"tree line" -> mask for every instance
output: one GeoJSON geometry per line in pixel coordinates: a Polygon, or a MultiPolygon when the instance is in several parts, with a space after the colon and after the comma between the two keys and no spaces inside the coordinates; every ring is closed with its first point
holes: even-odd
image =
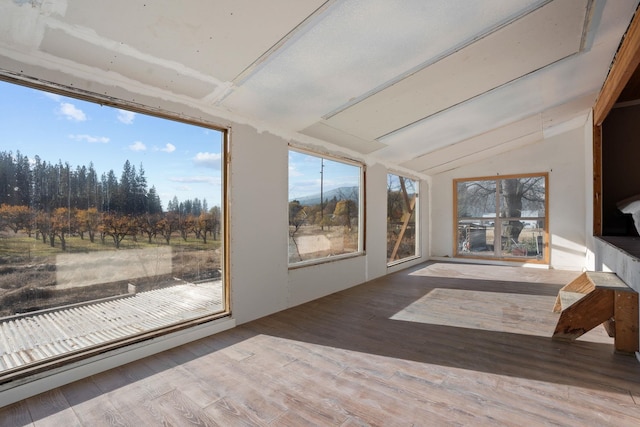
{"type": "Polygon", "coordinates": [[[142,163],[138,169],[126,160],[119,180],[113,169],[99,176],[91,161],[88,166],[82,165],[74,168],[67,162],[63,163],[60,159],[57,163],[44,161],[37,155],[32,160],[18,151],[15,155],[11,152],[0,152],[0,205],[5,204],[11,206],[26,206],[35,211],[51,212],[57,208],[65,207],[69,209],[85,209],[94,208],[101,212],[118,212],[122,214],[133,215],[144,213],[162,213],[162,204],[154,186],[148,187],[142,163]]]}
{"type": "Polygon", "coordinates": [[[184,241],[190,232],[205,243],[209,234],[214,240],[219,239],[221,212],[219,207],[208,208],[206,200],[193,199],[181,202],[175,197],[167,204],[167,212],[163,211],[162,204],[154,186],[148,187],[142,163],[138,169],[126,160],[119,180],[112,169],[99,177],[93,165],[72,167],[69,163],[54,163],[43,161],[37,156],[32,160],[20,153],[0,152],[0,228],[26,232],[31,238],[32,234],[55,247],[56,237],[60,242],[62,249],[66,251],[66,239],[71,235],[87,236],[92,243],[98,235],[104,244],[106,237],[111,237],[117,249],[125,236],[146,236],[150,244],[156,236],[162,236],[168,245],[173,234],[179,232],[184,241]]]}
{"type": "Polygon", "coordinates": [[[295,233],[304,225],[319,225],[321,228],[341,225],[350,230],[358,218],[358,195],[357,190],[352,189],[350,194],[343,194],[341,191],[338,196],[334,196],[327,200],[323,200],[317,204],[303,204],[297,199],[289,202],[289,215],[290,237],[294,237],[295,233]]]}

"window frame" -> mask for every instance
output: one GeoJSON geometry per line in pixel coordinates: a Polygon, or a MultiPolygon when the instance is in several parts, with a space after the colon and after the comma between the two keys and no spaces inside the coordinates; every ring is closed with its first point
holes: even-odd
{"type": "MultiPolygon", "coordinates": [[[[421,257],[420,220],[420,179],[392,171],[387,171],[387,182],[388,182],[390,174],[397,177],[411,180],[414,184],[415,196],[415,202],[412,214],[414,218],[414,225],[415,229],[414,231],[415,245],[414,254],[406,257],[395,260],[389,260],[387,257],[387,267],[391,267],[409,261],[417,259],[421,257]]],[[[388,205],[388,197],[389,193],[387,190],[387,207],[388,205]]],[[[389,243],[387,239],[387,252],[389,243]]],[[[387,221],[389,217],[387,212],[387,221]]],[[[387,222],[387,227],[390,225],[387,222]]],[[[387,236],[388,234],[388,227],[387,229],[387,236]]]]}
{"type": "MultiPolygon", "coordinates": [[[[533,173],[501,175],[453,179],[452,192],[453,190],[453,232],[452,239],[453,257],[461,259],[496,260],[499,261],[513,261],[522,263],[539,264],[549,264],[550,258],[549,207],[549,175],[546,171],[545,172],[533,173]],[[543,239],[542,244],[543,257],[539,258],[532,258],[512,256],[498,256],[464,255],[459,252],[458,237],[458,225],[460,218],[458,216],[458,184],[462,182],[477,181],[496,181],[496,189],[500,187],[498,182],[504,180],[526,178],[532,178],[539,177],[544,178],[545,197],[544,204],[545,214],[543,218],[544,227],[542,234],[543,239]]],[[[511,217],[500,217],[500,204],[496,203],[496,217],[491,217],[501,222],[508,221],[511,217]]],[[[541,217],[521,217],[517,219],[524,220],[541,220],[541,217]]],[[[496,197],[499,197],[500,193],[496,190],[496,197]]],[[[503,250],[496,248],[496,253],[503,250]]],[[[472,219],[475,217],[464,217],[468,219],[472,219]]],[[[500,230],[500,224],[496,229],[500,230]]]]}
{"type": "MultiPolygon", "coordinates": [[[[288,269],[292,270],[305,267],[322,264],[363,256],[366,254],[365,248],[366,224],[366,193],[365,189],[366,177],[366,164],[355,160],[325,153],[321,153],[302,147],[297,146],[293,144],[289,144],[287,154],[292,151],[302,154],[341,163],[359,168],[358,220],[358,250],[348,253],[300,261],[293,263],[289,261],[289,254],[287,250],[288,269]]],[[[290,177],[288,172],[287,187],[289,188],[290,177]]],[[[287,245],[290,238],[287,231],[287,245]]],[[[287,205],[290,201],[287,193],[287,205]]],[[[286,228],[289,230],[289,223],[286,228]]]]}
{"type": "Polygon", "coordinates": [[[221,151],[221,221],[222,231],[221,260],[220,264],[224,306],[224,310],[191,319],[181,320],[164,327],[126,336],[118,340],[110,341],[83,349],[72,351],[0,372],[0,385],[19,380],[34,378],[63,369],[71,369],[77,364],[103,357],[107,354],[118,354],[131,348],[134,352],[137,344],[149,343],[169,337],[176,333],[214,325],[226,318],[230,318],[232,311],[231,305],[230,254],[229,246],[230,240],[229,191],[231,136],[231,128],[222,126],[183,114],[149,106],[55,83],[8,74],[0,70],[0,81],[99,105],[125,110],[157,118],[216,131],[222,134],[220,147],[221,151]]]}

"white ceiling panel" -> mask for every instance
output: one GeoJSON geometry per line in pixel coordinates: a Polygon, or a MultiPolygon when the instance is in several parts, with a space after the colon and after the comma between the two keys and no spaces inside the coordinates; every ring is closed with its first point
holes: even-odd
{"type": "Polygon", "coordinates": [[[200,112],[210,120],[251,125],[308,147],[318,147],[421,174],[436,174],[582,125],[604,81],[616,51],[640,0],[276,0],[259,2],[251,0],[153,0],[0,0],[0,74],[78,91],[85,96],[93,91],[103,99],[117,99],[180,115],[184,111],[200,112]]]}
{"type": "Polygon", "coordinates": [[[327,119],[328,124],[366,139],[375,139],[458,104],[578,52],[580,48],[587,10],[588,0],[553,2],[492,33],[470,45],[398,82],[392,86],[327,119]]]}
{"type": "Polygon", "coordinates": [[[508,84],[407,127],[380,139],[387,146],[376,153],[393,161],[402,163],[448,145],[464,140],[561,105],[588,94],[595,103],[595,96],[606,76],[611,58],[611,47],[605,44],[595,45],[592,50],[566,60],[560,61],[535,73],[508,84]]]}
{"type": "Polygon", "coordinates": [[[338,145],[355,151],[364,154],[369,154],[386,146],[382,143],[374,140],[366,140],[349,134],[339,129],[333,128],[325,123],[319,122],[303,130],[301,133],[323,140],[332,142],[338,145]]]}
{"type": "Polygon", "coordinates": [[[211,76],[222,81],[231,81],[276,44],[324,3],[327,0],[308,0],[300,1],[278,0],[261,1],[243,0],[190,0],[186,2],[171,0],[137,1],[128,0],[68,0],[64,16],[59,18],[72,26],[89,29],[101,37],[123,44],[146,55],[179,63],[186,67],[211,76]]]}
{"type": "Polygon", "coordinates": [[[578,97],[566,103],[546,110],[542,112],[541,116],[543,133],[546,138],[584,125],[599,92],[595,91],[578,97]]]}
{"type": "Polygon", "coordinates": [[[146,57],[123,46],[117,45],[113,46],[103,41],[97,42],[92,38],[84,36],[76,32],[71,33],[64,29],[46,27],[41,45],[42,51],[54,56],[76,62],[82,57],[83,66],[111,73],[115,73],[139,83],[196,99],[202,98],[215,91],[221,85],[217,81],[204,74],[197,73],[176,62],[170,63],[151,57],[146,57]]]}
{"type": "Polygon", "coordinates": [[[429,174],[434,172],[438,173],[493,156],[495,151],[505,149],[504,145],[514,141],[518,144],[539,140],[543,137],[540,114],[530,117],[451,145],[447,146],[411,160],[402,164],[403,167],[429,174]]]}
{"type": "Polygon", "coordinates": [[[354,100],[385,86],[412,71],[465,46],[482,35],[509,22],[546,1],[486,0],[482,2],[405,0],[401,1],[377,0],[346,0],[336,2],[312,19],[311,24],[298,31],[278,50],[240,84],[224,101],[225,105],[235,110],[249,111],[252,116],[258,117],[300,130],[316,122],[321,117],[354,100]]]}

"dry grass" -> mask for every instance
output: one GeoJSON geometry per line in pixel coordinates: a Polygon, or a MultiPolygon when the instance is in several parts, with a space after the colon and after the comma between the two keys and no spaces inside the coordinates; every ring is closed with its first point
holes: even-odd
{"type": "MultiPolygon", "coordinates": [[[[0,317],[36,310],[120,295],[128,293],[128,282],[132,282],[138,287],[138,291],[148,290],[175,284],[175,278],[190,281],[206,280],[220,277],[221,261],[221,241],[209,241],[205,244],[191,236],[185,242],[182,238],[174,237],[171,242],[172,272],[167,275],[147,277],[124,281],[120,280],[89,286],[66,289],[56,289],[56,255],[61,254],[86,253],[98,251],[116,251],[112,241],[106,240],[104,244],[97,238],[94,243],[76,236],[67,239],[67,251],[62,251],[59,240],[54,247],[20,233],[16,234],[3,232],[0,236],[0,317]]],[[[129,237],[122,242],[120,251],[161,246],[168,246],[163,238],[149,244],[146,238],[133,239],[129,237]]]]}

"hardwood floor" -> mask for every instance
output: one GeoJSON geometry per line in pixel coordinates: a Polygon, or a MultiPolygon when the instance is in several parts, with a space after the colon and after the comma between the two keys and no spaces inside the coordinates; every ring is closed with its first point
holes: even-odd
{"type": "Polygon", "coordinates": [[[613,343],[601,326],[572,343],[550,340],[558,315],[552,311],[557,291],[579,273],[504,267],[430,263],[382,278],[267,317],[205,339],[108,371],[0,409],[0,426],[148,426],[152,425],[291,426],[324,425],[347,426],[378,425],[384,426],[495,425],[640,426],[640,365],[635,357],[613,353],[613,343]]]}

